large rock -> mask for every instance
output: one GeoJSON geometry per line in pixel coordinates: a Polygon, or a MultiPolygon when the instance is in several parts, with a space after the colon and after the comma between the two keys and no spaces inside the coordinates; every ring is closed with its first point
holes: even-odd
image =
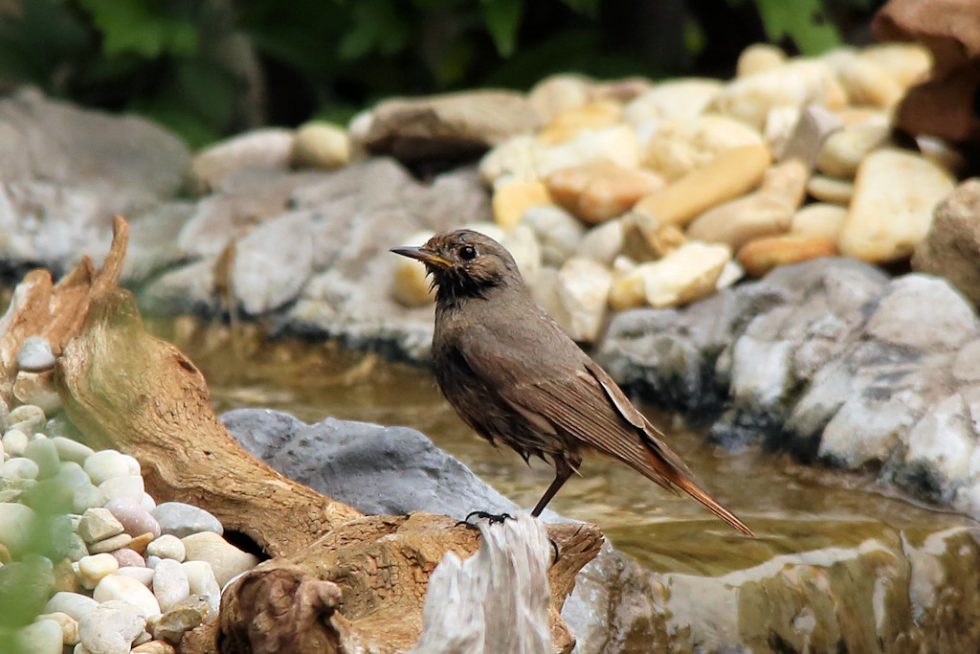
{"type": "Polygon", "coordinates": [[[937,207],[932,224],[926,239],[917,246],[912,261],[915,270],[945,277],[976,304],[980,305],[980,179],[973,178],[962,183],[953,194],[937,207]]]}

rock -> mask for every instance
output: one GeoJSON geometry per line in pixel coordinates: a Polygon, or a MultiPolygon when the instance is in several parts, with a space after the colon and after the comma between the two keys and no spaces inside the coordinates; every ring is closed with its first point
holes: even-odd
{"type": "Polygon", "coordinates": [[[895,79],[888,75],[884,69],[871,59],[857,55],[841,58],[835,67],[838,79],[846,92],[849,102],[854,105],[864,105],[882,108],[890,108],[897,104],[902,97],[904,90],[895,79]]]}
{"type": "Polygon", "coordinates": [[[347,132],[342,128],[330,123],[315,121],[304,124],[297,129],[293,143],[292,160],[293,165],[300,167],[308,167],[331,170],[347,164],[351,156],[351,147],[347,132]]]}
{"type": "Polygon", "coordinates": [[[710,245],[692,241],[681,246],[659,261],[643,264],[614,281],[610,294],[610,305],[617,310],[636,307],[646,303],[656,307],[676,306],[690,302],[714,292],[716,283],[722,271],[731,258],[731,251],[726,245],[710,245]]]}
{"type": "Polygon", "coordinates": [[[528,209],[523,215],[522,223],[533,232],[540,246],[542,263],[546,265],[559,266],[567,259],[576,253],[582,240],[585,230],[582,224],[570,214],[557,206],[540,206],[528,209]]]}
{"type": "Polygon", "coordinates": [[[557,74],[546,77],[535,84],[528,93],[528,99],[542,123],[548,123],[557,113],[583,106],[591,100],[591,80],[584,76],[572,74],[557,74]]]}
{"type": "Polygon", "coordinates": [[[776,68],[734,80],[723,89],[710,105],[709,110],[736,118],[759,130],[763,129],[768,114],[774,107],[787,106],[801,107],[807,104],[820,104],[832,109],[843,107],[846,103],[846,96],[831,69],[821,62],[797,60],[776,68]]]}
{"type": "Polygon", "coordinates": [[[71,646],[79,643],[78,624],[77,619],[63,612],[54,612],[52,613],[45,613],[37,616],[37,620],[49,620],[58,624],[61,634],[61,643],[71,646]]]}
{"type": "Polygon", "coordinates": [[[21,402],[38,406],[48,415],[53,415],[61,410],[61,400],[54,385],[52,370],[41,373],[18,371],[12,390],[14,397],[21,402]]]}
{"type": "Polygon", "coordinates": [[[177,652],[171,644],[163,640],[152,640],[135,647],[131,650],[131,654],[174,654],[177,652]]]}
{"type": "Polygon", "coordinates": [[[527,225],[519,225],[504,234],[499,241],[512,255],[524,280],[532,287],[536,282],[541,266],[541,249],[533,232],[527,225]]]}
{"type": "Polygon", "coordinates": [[[39,472],[39,467],[33,460],[21,457],[16,457],[7,460],[0,467],[0,478],[11,481],[20,480],[34,480],[38,478],[39,472]]]}
{"type": "Polygon", "coordinates": [[[186,560],[191,561],[200,560],[209,563],[215,575],[218,584],[223,587],[231,578],[256,566],[260,561],[253,555],[242,551],[228,543],[218,534],[211,532],[204,532],[185,536],[182,540],[186,553],[186,560]]]}
{"type": "Polygon", "coordinates": [[[129,465],[121,453],[114,450],[103,450],[93,454],[84,461],[83,466],[85,470],[89,475],[93,484],[98,485],[110,478],[122,477],[130,474],[129,465]]]}
{"type": "Polygon", "coordinates": [[[185,559],[186,553],[183,543],[177,536],[166,534],[157,538],[148,545],[146,549],[146,554],[159,557],[163,559],[172,559],[182,563],[185,559]]]}
{"type": "Polygon", "coordinates": [[[135,501],[141,500],[144,492],[144,482],[142,476],[129,474],[125,476],[110,478],[99,484],[99,488],[103,493],[107,500],[111,500],[121,498],[126,498],[135,501]]]}
{"type": "Polygon", "coordinates": [[[856,173],[861,161],[871,152],[889,143],[890,129],[888,125],[866,123],[849,126],[831,135],[823,144],[816,162],[817,168],[828,176],[845,179],[852,179],[856,173]]]}
{"type": "Polygon", "coordinates": [[[887,343],[922,350],[926,349],[939,350],[961,346],[980,327],[975,310],[945,281],[927,276],[912,274],[895,280],[868,319],[866,330],[869,335],[887,343]],[[923,306],[942,306],[944,311],[928,320],[915,318],[923,306]]]}
{"type": "Polygon", "coordinates": [[[90,552],[94,554],[107,552],[111,553],[122,548],[128,547],[131,543],[133,539],[127,534],[123,533],[91,544],[88,548],[90,552]]]}
{"type": "Polygon", "coordinates": [[[220,535],[224,532],[221,524],[215,517],[203,509],[179,502],[167,502],[157,506],[152,515],[158,522],[163,534],[169,534],[180,538],[201,532],[213,532],[220,535]]]}
{"type": "Polygon", "coordinates": [[[106,500],[104,493],[98,488],[90,484],[82,484],[77,486],[73,490],[73,502],[72,509],[74,513],[81,514],[91,508],[95,508],[102,507],[106,500]]]}
{"type": "Polygon", "coordinates": [[[592,224],[603,222],[619,215],[631,208],[639,199],[660,189],[663,183],[660,177],[654,174],[638,170],[628,170],[611,163],[593,163],[558,170],[549,175],[545,180],[548,191],[555,201],[585,221],[592,224]]]}
{"type": "Polygon", "coordinates": [[[766,173],[759,190],[749,195],[715,207],[701,215],[690,224],[686,233],[689,238],[707,242],[728,244],[732,249],[737,249],[750,240],[782,233],[788,230],[794,213],[803,201],[808,173],[804,164],[795,158],[771,167],[766,173]]]}
{"type": "MultiPolygon", "coordinates": [[[[394,275],[391,287],[393,296],[398,302],[407,307],[427,306],[435,302],[435,294],[425,266],[422,262],[412,259],[401,257],[394,262],[394,275]]],[[[420,245],[425,243],[435,234],[429,230],[412,234],[406,240],[407,245],[420,245]]]]}
{"type": "Polygon", "coordinates": [[[952,194],[936,207],[934,218],[926,238],[916,246],[912,260],[912,267],[918,271],[942,276],[951,282],[975,304],[980,304],[980,267],[976,264],[980,255],[980,179],[970,179],[959,185],[952,194]]]}
{"type": "Polygon", "coordinates": [[[121,602],[110,602],[97,607],[79,621],[79,633],[81,645],[91,654],[129,654],[132,642],[145,630],[146,618],[138,613],[135,608],[121,602]]]}
{"type": "Polygon", "coordinates": [[[574,257],[567,260],[559,271],[557,279],[557,295],[564,309],[560,319],[556,318],[563,329],[573,340],[591,342],[596,340],[603,325],[607,300],[612,282],[612,275],[605,266],[589,259],[574,257]]]}
{"type": "Polygon", "coordinates": [[[140,503],[128,498],[113,499],[106,503],[105,507],[123,527],[126,533],[132,536],[137,536],[148,532],[153,534],[154,538],[158,537],[161,532],[159,524],[147,510],[142,507],[140,503]]]}
{"type": "Polygon", "coordinates": [[[119,568],[119,564],[115,557],[108,553],[99,553],[84,557],[78,561],[77,573],[80,581],[85,588],[94,589],[101,581],[105,577],[115,572],[119,568]]]}
{"type": "Polygon", "coordinates": [[[857,174],[854,197],[851,203],[848,218],[843,227],[838,245],[843,254],[875,263],[893,261],[910,255],[917,244],[925,238],[929,230],[935,206],[952,191],[954,182],[947,172],[927,160],[912,154],[891,148],[875,151],[863,160],[857,174]]]}
{"type": "Polygon", "coordinates": [[[136,580],[148,587],[152,586],[155,570],[156,569],[144,566],[129,566],[121,567],[115,574],[131,578],[136,580]]]}
{"type": "Polygon", "coordinates": [[[622,118],[622,109],[619,103],[611,101],[596,101],[582,106],[563,110],[555,114],[551,119],[536,136],[537,140],[541,143],[551,145],[563,143],[571,140],[578,136],[582,131],[603,129],[620,123],[622,118]]]}
{"type": "Polygon", "coordinates": [[[718,154],[737,147],[763,145],[763,139],[759,132],[739,121],[723,116],[706,114],[690,118],[667,120],[661,122],[658,129],[652,134],[643,152],[642,161],[643,165],[661,174],[667,180],[675,180],[711,162],[718,154]]]}
{"type": "Polygon", "coordinates": [[[78,593],[64,592],[56,592],[47,603],[43,610],[45,614],[65,614],[78,621],[98,606],[98,602],[87,596],[78,593]]]}
{"type": "Polygon", "coordinates": [[[33,461],[38,467],[38,477],[42,479],[54,476],[59,470],[60,462],[56,446],[50,439],[45,438],[32,441],[26,446],[24,456],[33,461]]]}
{"type": "Polygon", "coordinates": [[[494,186],[497,182],[505,179],[516,181],[538,181],[538,164],[543,148],[532,135],[520,135],[508,139],[487,153],[481,160],[479,166],[480,179],[488,186],[494,186]]]}
{"type": "Polygon", "coordinates": [[[19,631],[18,636],[19,645],[32,654],[62,654],[63,635],[61,626],[56,620],[41,618],[19,631]]]}
{"type": "Polygon", "coordinates": [[[10,456],[15,457],[23,455],[29,442],[28,436],[22,431],[18,429],[12,429],[3,434],[1,442],[5,453],[10,456]]]}
{"type": "Polygon", "coordinates": [[[147,532],[134,537],[128,546],[131,549],[141,555],[145,552],[146,547],[156,538],[152,532],[147,532]]]}
{"type": "Polygon", "coordinates": [[[205,601],[198,601],[189,606],[180,606],[166,613],[151,623],[151,628],[154,638],[176,642],[180,642],[183,633],[203,624],[211,609],[205,601]]]}
{"type": "Polygon", "coordinates": [[[816,258],[836,255],[836,240],[790,235],[783,235],[760,238],[749,241],[738,250],[737,259],[746,272],[755,277],[761,277],[777,266],[797,263],[816,258]]]}
{"type": "Polygon", "coordinates": [[[611,264],[613,260],[623,249],[625,236],[624,223],[620,220],[611,220],[591,228],[585,233],[577,250],[578,256],[591,259],[607,266],[611,264]]]}
{"type": "Polygon", "coordinates": [[[790,223],[789,233],[792,235],[810,238],[831,240],[836,242],[847,216],[847,208],[842,206],[824,203],[815,203],[804,206],[795,212],[790,223]]]}
{"type": "Polygon", "coordinates": [[[844,205],[848,205],[854,195],[855,187],[852,182],[845,180],[841,180],[821,175],[813,175],[809,180],[806,188],[809,195],[821,202],[844,205]]]}
{"type": "Polygon", "coordinates": [[[221,588],[218,584],[211,566],[206,561],[186,561],[180,565],[187,577],[191,595],[203,597],[208,604],[212,614],[217,614],[220,602],[221,588]]]}
{"type": "Polygon", "coordinates": [[[123,548],[111,552],[119,564],[120,570],[124,568],[145,568],[145,559],[134,550],[129,548],[123,548]]]}
{"type": "Polygon", "coordinates": [[[799,122],[802,112],[802,108],[794,106],[779,106],[771,109],[767,115],[763,135],[772,155],[777,159],[782,159],[790,138],[799,122]]]}
{"type": "Polygon", "coordinates": [[[21,346],[17,354],[16,362],[19,369],[28,372],[42,372],[53,368],[56,361],[47,339],[39,336],[30,336],[22,341],[21,346]]]}
{"type": "Polygon", "coordinates": [[[522,94],[507,91],[482,90],[408,99],[392,99],[381,102],[372,111],[370,124],[362,143],[354,145],[374,153],[389,154],[403,161],[437,158],[460,158],[478,154],[510,137],[532,131],[539,126],[539,117],[529,102],[522,94]]]}
{"type": "Polygon", "coordinates": [[[147,587],[135,579],[117,574],[109,574],[100,580],[93,593],[93,598],[102,603],[114,600],[122,602],[136,608],[142,616],[148,618],[161,613],[157,600],[147,587]]]}
{"type": "Polygon", "coordinates": [[[719,155],[706,165],[669,184],[665,188],[642,199],[634,207],[634,212],[647,214],[656,218],[659,224],[684,226],[696,216],[708,209],[745,193],[759,184],[770,162],[770,156],[766,146],[756,145],[731,149],[719,155]]]}
{"type": "Polygon", "coordinates": [[[776,69],[782,66],[786,60],[786,53],[777,46],[765,43],[755,43],[744,49],[739,56],[736,68],[736,76],[741,78],[776,69]]]}
{"type": "Polygon", "coordinates": [[[188,597],[190,593],[188,579],[179,562],[171,559],[162,559],[155,568],[152,582],[153,592],[158,601],[162,611],[167,612],[176,607],[176,605],[188,597]]]}
{"type": "Polygon", "coordinates": [[[294,135],[291,130],[276,128],[264,128],[236,136],[211,146],[195,155],[190,164],[188,183],[192,192],[201,195],[218,188],[227,177],[246,169],[285,169],[289,164],[294,144],[294,135]]]}
{"type": "Polygon", "coordinates": [[[43,410],[39,407],[32,405],[21,405],[11,410],[5,418],[5,425],[7,430],[18,428],[30,435],[45,424],[46,418],[43,410]],[[17,425],[22,425],[19,427],[14,427],[17,425]]]}
{"type": "Polygon", "coordinates": [[[61,436],[55,436],[50,439],[55,446],[60,460],[64,462],[73,462],[81,464],[90,456],[95,452],[87,446],[72,439],[61,436]]]}
{"type": "Polygon", "coordinates": [[[537,180],[524,181],[520,180],[514,180],[501,183],[495,187],[492,202],[494,221],[504,229],[510,229],[521,223],[523,217],[527,211],[533,208],[551,205],[552,200],[547,189],[543,183],[537,180]]]}
{"type": "Polygon", "coordinates": [[[804,165],[808,174],[812,173],[823,145],[829,137],[843,128],[843,122],[838,115],[818,105],[810,105],[803,108],[799,113],[798,119],[782,144],[778,157],[779,163],[787,163],[795,158],[804,165]]]}
{"type": "Polygon", "coordinates": [[[548,147],[541,145],[534,152],[534,169],[537,177],[545,178],[552,173],[564,168],[599,163],[610,163],[625,169],[636,169],[639,165],[639,147],[636,133],[628,125],[615,125],[604,129],[585,130],[569,141],[548,147]]]}
{"type": "Polygon", "coordinates": [[[723,88],[723,84],[717,80],[704,78],[683,78],[659,82],[651,89],[638,96],[624,107],[623,117],[636,127],[652,121],[692,118],[701,114],[723,88]]]}

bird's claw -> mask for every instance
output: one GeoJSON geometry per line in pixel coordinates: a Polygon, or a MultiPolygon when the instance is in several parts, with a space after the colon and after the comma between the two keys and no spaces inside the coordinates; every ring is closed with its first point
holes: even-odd
{"type": "Polygon", "coordinates": [[[560,558],[560,551],[559,547],[557,543],[554,539],[549,538],[549,542],[554,550],[554,557],[552,563],[553,566],[560,558]]]}
{"type": "Polygon", "coordinates": [[[516,519],[508,513],[494,514],[484,511],[471,511],[465,518],[464,520],[457,522],[456,526],[465,525],[467,528],[474,529],[478,527],[468,521],[475,515],[478,519],[486,519],[490,525],[504,522],[509,519],[516,519]]]}

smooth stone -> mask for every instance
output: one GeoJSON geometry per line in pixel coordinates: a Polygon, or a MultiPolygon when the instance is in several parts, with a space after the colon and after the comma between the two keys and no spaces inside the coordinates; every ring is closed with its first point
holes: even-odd
{"type": "Polygon", "coordinates": [[[47,420],[43,410],[37,406],[29,404],[25,404],[12,409],[5,418],[5,426],[8,430],[21,423],[27,428],[23,429],[24,433],[33,434],[34,430],[43,426],[47,420]]]}
{"type": "Polygon", "coordinates": [[[868,335],[891,344],[919,351],[940,351],[958,348],[975,336],[980,324],[975,309],[944,279],[914,273],[905,275],[894,280],[867,320],[866,331],[868,335]],[[942,311],[923,317],[923,307],[942,307],[942,311]]]}
{"type": "Polygon", "coordinates": [[[129,475],[125,476],[110,478],[99,484],[99,488],[104,494],[108,500],[119,499],[129,499],[137,502],[141,500],[142,496],[145,491],[143,478],[138,475],[129,475]]]}
{"type": "Polygon", "coordinates": [[[190,595],[190,591],[188,578],[180,563],[171,559],[162,559],[157,565],[154,570],[152,585],[153,592],[163,612],[169,611],[190,595]]]}
{"type": "Polygon", "coordinates": [[[566,168],[553,172],[545,180],[548,191],[556,202],[586,222],[592,224],[600,223],[620,215],[631,208],[640,199],[662,188],[663,182],[661,177],[651,172],[626,169],[611,163],[600,162],[566,168]]]}
{"type": "Polygon", "coordinates": [[[39,471],[38,477],[42,479],[53,476],[58,472],[60,464],[59,457],[56,446],[51,439],[38,439],[29,443],[25,449],[24,456],[32,460],[37,464],[39,471]]]}
{"type": "Polygon", "coordinates": [[[605,316],[608,297],[612,282],[612,274],[605,266],[590,259],[574,257],[567,260],[558,272],[556,288],[558,299],[564,310],[556,319],[569,337],[578,342],[592,342],[597,339],[605,316]]]}
{"type": "Polygon", "coordinates": [[[62,654],[62,649],[64,638],[61,625],[56,620],[40,618],[31,624],[21,629],[18,633],[18,640],[21,647],[25,648],[24,651],[34,654],[62,654]]]}
{"type": "Polygon", "coordinates": [[[563,143],[573,139],[585,130],[597,130],[615,125],[622,120],[622,108],[620,104],[612,101],[595,101],[582,106],[562,110],[555,114],[537,135],[537,140],[543,144],[552,145],[563,143]]]}
{"type": "Polygon", "coordinates": [[[632,128],[626,125],[617,125],[608,128],[584,131],[575,138],[562,144],[548,147],[542,146],[536,150],[534,164],[537,178],[545,178],[555,171],[565,168],[596,163],[610,163],[628,170],[636,169],[639,165],[639,146],[636,134],[632,128]]]}
{"type": "Polygon", "coordinates": [[[562,73],[548,76],[536,83],[529,91],[528,98],[531,105],[542,121],[550,121],[557,115],[565,111],[586,105],[590,100],[592,95],[591,90],[592,82],[585,76],[573,74],[562,73]]]}
{"type": "Polygon", "coordinates": [[[911,266],[917,271],[940,276],[949,280],[976,305],[980,305],[980,209],[980,179],[971,179],[962,183],[936,209],[933,221],[926,238],[915,248],[911,266]]]}
{"type": "Polygon", "coordinates": [[[789,233],[796,236],[837,241],[839,235],[847,216],[847,208],[839,205],[824,203],[814,203],[803,207],[795,212],[790,222],[789,233]]]}
{"type": "Polygon", "coordinates": [[[125,547],[111,552],[111,553],[117,561],[121,569],[129,567],[136,567],[141,568],[145,567],[145,559],[138,553],[132,549],[125,547]]]}
{"type": "Polygon", "coordinates": [[[493,186],[499,181],[506,179],[510,180],[533,181],[538,179],[539,175],[538,170],[539,160],[543,147],[530,135],[518,135],[507,140],[488,152],[481,160],[479,166],[480,179],[488,186],[493,186]]]}
{"type": "Polygon", "coordinates": [[[83,462],[83,467],[90,477],[93,484],[97,486],[109,479],[131,475],[128,462],[121,453],[115,450],[103,450],[94,453],[83,462]]]}
{"type": "Polygon", "coordinates": [[[158,563],[162,560],[160,557],[150,555],[146,557],[146,564],[148,568],[154,569],[158,563]]]}
{"type": "Polygon", "coordinates": [[[79,463],[72,461],[63,461],[59,466],[59,470],[57,474],[58,479],[73,488],[77,488],[81,486],[91,485],[90,479],[79,463]]]}
{"type": "Polygon", "coordinates": [[[107,508],[91,508],[84,512],[78,524],[77,532],[86,543],[93,543],[124,533],[124,527],[107,508]]]}
{"type": "Polygon", "coordinates": [[[72,646],[78,643],[79,639],[78,628],[78,620],[64,612],[54,612],[52,613],[44,613],[37,616],[37,620],[50,620],[59,625],[61,632],[62,644],[72,646]]]}
{"type": "Polygon", "coordinates": [[[141,466],[138,460],[134,457],[130,455],[124,454],[122,456],[127,465],[128,470],[130,475],[141,475],[141,466]]]}
{"type": "Polygon", "coordinates": [[[135,579],[144,585],[148,587],[152,586],[155,570],[151,568],[143,566],[123,566],[115,574],[135,579]]]}
{"type": "Polygon", "coordinates": [[[829,176],[842,179],[852,179],[856,173],[861,162],[869,153],[887,144],[890,139],[890,129],[889,125],[873,124],[859,124],[846,127],[832,134],[824,141],[816,160],[817,170],[829,176]]]}
{"type": "Polygon", "coordinates": [[[16,358],[17,367],[21,370],[31,372],[42,372],[54,368],[55,358],[47,339],[39,336],[31,336],[24,339],[18,352],[16,358]]]}
{"type": "Polygon", "coordinates": [[[610,305],[617,310],[631,308],[647,304],[659,308],[682,305],[713,293],[718,279],[731,257],[731,251],[728,246],[689,241],[660,260],[640,265],[614,281],[610,294],[610,305]]]}
{"type": "Polygon", "coordinates": [[[527,225],[518,225],[505,233],[499,242],[510,252],[516,263],[520,272],[526,283],[532,286],[536,283],[541,266],[542,255],[540,246],[533,231],[527,225]]]}
{"type": "Polygon", "coordinates": [[[863,160],[857,174],[854,196],[838,244],[840,253],[873,263],[883,263],[903,258],[911,254],[917,244],[925,239],[932,222],[934,208],[954,189],[954,181],[946,171],[921,157],[901,150],[886,148],[872,153],[863,160]]]}
{"type": "Polygon", "coordinates": [[[575,254],[586,230],[581,222],[565,210],[557,206],[550,205],[533,207],[524,212],[521,223],[531,229],[540,245],[542,264],[554,266],[559,266],[567,259],[575,254]]]}
{"type": "Polygon", "coordinates": [[[809,195],[820,202],[843,205],[849,205],[855,191],[854,182],[829,177],[817,174],[812,176],[807,183],[806,191],[809,195]]]}
{"type": "Polygon", "coordinates": [[[106,553],[98,553],[84,557],[77,562],[77,573],[80,581],[85,588],[92,589],[96,587],[101,581],[105,577],[115,572],[119,567],[119,563],[112,554],[106,553]]]}
{"type": "Polygon", "coordinates": [[[132,642],[143,632],[146,625],[146,617],[140,614],[136,608],[126,603],[118,601],[110,601],[99,606],[79,620],[79,632],[80,644],[91,654],[129,654],[132,642]]]}
{"type": "Polygon", "coordinates": [[[146,533],[152,533],[155,538],[161,534],[160,525],[152,515],[140,503],[129,498],[116,498],[108,501],[104,507],[123,525],[125,532],[134,537],[146,533]]]}
{"type": "Polygon", "coordinates": [[[152,640],[134,647],[129,654],[176,654],[176,651],[170,643],[164,640],[152,640]]]}
{"type": "Polygon", "coordinates": [[[75,440],[62,436],[53,436],[51,439],[55,446],[59,457],[62,462],[74,462],[82,465],[86,459],[95,452],[91,448],[75,440]]]}
{"type": "Polygon", "coordinates": [[[180,538],[201,532],[213,532],[220,535],[223,531],[220,521],[208,512],[200,508],[180,502],[167,502],[157,506],[152,515],[160,525],[162,533],[174,535],[180,538]]]}
{"type": "Polygon", "coordinates": [[[26,433],[18,429],[12,429],[5,432],[2,438],[3,451],[8,455],[12,457],[19,457],[24,455],[29,439],[26,433]]]}
{"type": "Polygon", "coordinates": [[[156,508],[157,504],[155,500],[148,493],[144,492],[141,498],[140,503],[141,507],[152,514],[152,511],[156,508]]]}
{"type": "Polygon", "coordinates": [[[182,563],[185,560],[186,554],[183,542],[175,536],[169,534],[165,534],[157,538],[148,545],[146,549],[146,554],[159,557],[162,559],[172,559],[182,563]]]}
{"type": "Polygon", "coordinates": [[[336,125],[321,121],[312,121],[300,126],[296,131],[293,144],[292,159],[293,165],[299,167],[307,167],[330,170],[343,166],[351,160],[351,144],[346,130],[336,125]]]}
{"type": "Polygon", "coordinates": [[[780,47],[767,43],[753,43],[743,50],[739,56],[736,67],[736,76],[741,78],[779,68],[786,62],[786,54],[780,47]]]}
{"type": "Polygon", "coordinates": [[[220,605],[221,586],[218,585],[214,572],[209,563],[202,561],[185,561],[181,565],[187,577],[191,594],[204,597],[208,603],[213,613],[217,613],[220,605]]]}
{"type": "Polygon", "coordinates": [[[129,534],[122,533],[115,536],[89,544],[89,551],[94,554],[107,552],[111,553],[128,546],[133,539],[129,534]]]}
{"type": "Polygon", "coordinates": [[[763,135],[775,159],[781,160],[802,114],[802,108],[794,106],[779,106],[771,109],[766,119],[763,135]]]}
{"type": "Polygon", "coordinates": [[[903,89],[907,89],[913,85],[924,80],[932,67],[933,57],[925,45],[917,43],[903,43],[893,42],[870,45],[862,49],[859,56],[876,64],[903,89]]]}
{"type": "Polygon", "coordinates": [[[764,140],[759,132],[739,121],[729,117],[709,114],[688,118],[663,121],[650,138],[642,153],[642,165],[662,175],[667,180],[675,180],[694,170],[707,164],[724,151],[743,146],[762,145],[764,140]]]}
{"type": "Polygon", "coordinates": [[[798,263],[812,259],[836,255],[836,240],[823,239],[789,235],[781,235],[756,239],[748,242],[738,250],[737,261],[750,276],[761,277],[777,266],[798,263]]]}
{"type": "Polygon", "coordinates": [[[591,228],[584,234],[576,252],[577,256],[593,260],[604,265],[609,266],[616,257],[623,250],[625,234],[624,224],[622,220],[611,220],[591,228]]]}
{"type": "Polygon", "coordinates": [[[78,621],[98,606],[98,602],[86,595],[70,592],[57,592],[48,601],[43,610],[45,614],[63,613],[78,621]]]}
{"type": "MultiPolygon", "coordinates": [[[[431,305],[435,300],[435,295],[425,266],[422,262],[404,257],[396,257],[393,264],[394,268],[391,291],[394,299],[405,307],[417,307],[431,305]]],[[[428,241],[435,233],[431,231],[420,231],[412,234],[405,239],[405,245],[416,246],[421,245],[428,241]]]]}
{"type": "Polygon", "coordinates": [[[127,547],[142,555],[145,551],[147,546],[156,538],[152,532],[147,532],[134,537],[127,547]]]}
{"type": "Polygon", "coordinates": [[[850,105],[869,106],[886,109],[895,106],[903,95],[903,88],[886,73],[884,69],[872,60],[857,55],[853,57],[844,57],[836,68],[837,77],[847,94],[850,105]]]}
{"type": "Polygon", "coordinates": [[[259,563],[259,559],[253,555],[245,552],[228,543],[217,533],[206,531],[182,538],[186,554],[186,559],[190,561],[198,560],[205,561],[210,564],[219,585],[223,586],[233,577],[254,567],[259,563]]]}
{"type": "Polygon", "coordinates": [[[73,491],[73,499],[72,510],[77,514],[81,514],[91,508],[100,508],[104,505],[106,498],[103,492],[98,488],[90,484],[76,486],[73,491]]]}
{"type": "Polygon", "coordinates": [[[640,200],[633,208],[634,212],[647,214],[657,219],[658,224],[683,226],[708,209],[740,196],[756,187],[762,180],[771,160],[770,152],[763,144],[736,148],[723,152],[706,165],[672,182],[662,189],[640,200]]]}
{"type": "Polygon", "coordinates": [[[663,120],[690,118],[700,115],[723,88],[723,83],[717,80],[704,78],[682,78],[663,81],[636,97],[624,107],[623,115],[626,120],[636,126],[649,122],[658,123],[663,120]]]}
{"type": "Polygon", "coordinates": [[[12,481],[15,480],[33,480],[38,478],[39,474],[39,468],[36,462],[30,459],[23,457],[16,457],[9,459],[0,466],[0,478],[12,481]]]}
{"type": "Polygon", "coordinates": [[[521,223],[523,217],[527,211],[535,207],[547,206],[552,204],[552,200],[548,190],[542,182],[537,180],[510,180],[496,185],[493,192],[492,207],[494,222],[505,229],[510,229],[521,223]]]}
{"type": "Polygon", "coordinates": [[[130,577],[114,574],[110,574],[101,579],[93,593],[93,598],[100,602],[115,600],[127,603],[138,609],[145,618],[161,613],[159,603],[151,591],[139,581],[130,577]]]}
{"type": "Polygon", "coordinates": [[[290,130],[279,128],[264,128],[241,134],[207,147],[192,158],[189,168],[188,185],[194,194],[204,194],[219,187],[222,181],[235,173],[245,169],[287,170],[292,154],[295,134],[290,130]]]}
{"type": "Polygon", "coordinates": [[[89,552],[85,543],[82,538],[75,533],[73,533],[70,538],[68,550],[65,552],[65,556],[72,562],[76,562],[89,555],[89,552]]]}
{"type": "Polygon", "coordinates": [[[17,373],[12,389],[13,396],[21,402],[37,406],[44,411],[46,415],[52,415],[60,411],[62,407],[60,397],[54,385],[52,371],[39,373],[23,371],[17,373]]]}

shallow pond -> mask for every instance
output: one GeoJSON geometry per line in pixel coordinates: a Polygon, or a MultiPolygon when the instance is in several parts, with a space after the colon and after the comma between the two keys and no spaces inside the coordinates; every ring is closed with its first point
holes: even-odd
{"type": "MultiPolygon", "coordinates": [[[[796,464],[789,456],[752,450],[734,454],[714,449],[701,435],[685,428],[679,419],[644,408],[654,421],[669,430],[671,443],[708,489],[759,533],[759,541],[746,541],[685,497],[671,495],[625,467],[599,457],[587,459],[580,478],[573,478],[549,506],[567,516],[598,524],[612,541],[651,570],[716,575],[763,563],[778,555],[832,547],[854,547],[890,528],[910,534],[928,534],[948,527],[976,525],[965,517],[918,505],[875,483],[871,477],[796,464]]],[[[190,320],[151,324],[154,332],[178,345],[203,370],[219,412],[238,407],[266,407],[286,411],[309,423],[329,416],[392,425],[408,425],[423,432],[509,498],[523,506],[532,507],[552,478],[550,466],[537,460],[529,467],[509,449],[496,449],[469,431],[441,396],[429,371],[387,361],[376,355],[346,352],[334,344],[308,343],[295,340],[265,342],[256,326],[226,327],[205,326],[190,320]]]]}

